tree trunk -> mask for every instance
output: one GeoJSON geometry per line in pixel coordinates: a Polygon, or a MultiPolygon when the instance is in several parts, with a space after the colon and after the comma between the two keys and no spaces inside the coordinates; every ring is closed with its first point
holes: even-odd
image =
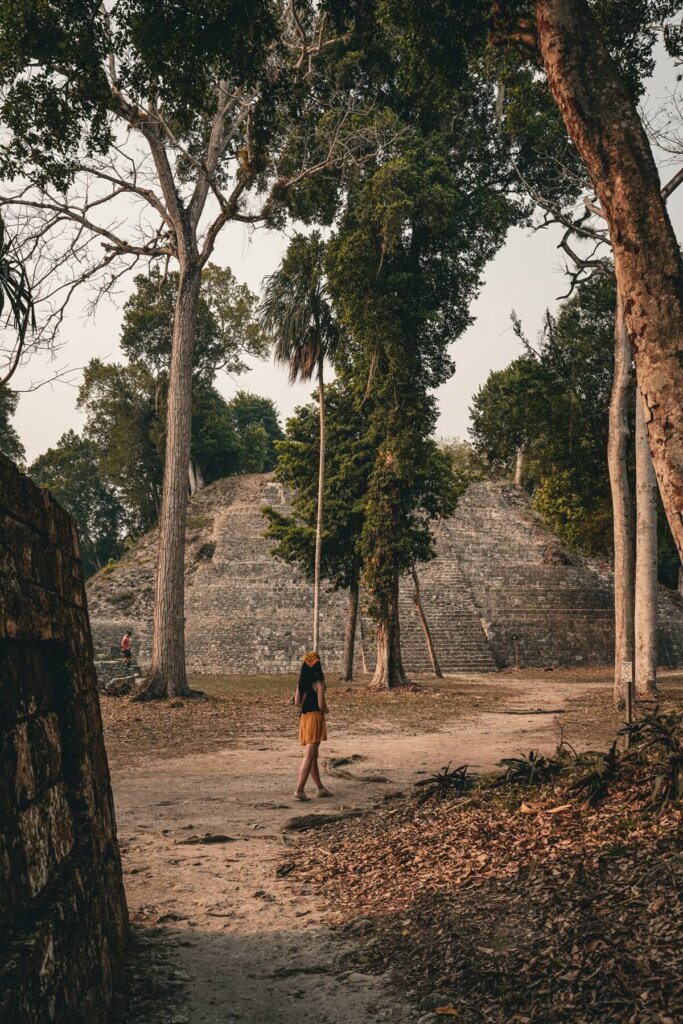
{"type": "Polygon", "coordinates": [[[520,489],[522,488],[522,484],[524,461],[526,449],[526,445],[524,442],[517,448],[514,481],[514,486],[520,489]]]}
{"type": "Polygon", "coordinates": [[[198,462],[191,458],[189,464],[189,478],[190,496],[194,495],[198,490],[205,486],[201,468],[198,462]]]}
{"type": "Polygon", "coordinates": [[[419,581],[416,569],[412,569],[412,578],[414,586],[414,593],[413,597],[417,614],[423,630],[430,659],[434,673],[437,678],[443,678],[443,674],[438,661],[427,619],[422,605],[419,581]]]}
{"type": "Polygon", "coordinates": [[[359,585],[357,575],[349,587],[347,607],[347,613],[344,642],[343,662],[341,680],[347,682],[353,680],[353,672],[359,601],[359,585]]]}
{"type": "Polygon", "coordinates": [[[609,415],[608,463],[613,510],[614,552],[614,599],[615,621],[614,703],[619,707],[624,705],[626,697],[622,674],[622,665],[634,661],[634,557],[632,504],[627,472],[626,455],[628,436],[627,410],[631,372],[631,354],[628,333],[625,327],[621,300],[618,296],[615,320],[615,368],[609,415]]]}
{"type": "Polygon", "coordinates": [[[683,554],[683,365],[679,356],[683,346],[683,271],[679,247],[660,190],[659,177],[642,122],[621,78],[619,69],[607,50],[586,0],[536,0],[536,27],[539,48],[551,90],[570,134],[584,162],[609,224],[618,287],[624,302],[624,312],[634,353],[638,384],[647,407],[646,419],[654,466],[665,511],[681,558],[683,554]]]}
{"type": "Polygon", "coordinates": [[[323,358],[321,354],[318,365],[319,421],[319,440],[320,446],[319,455],[318,491],[315,550],[314,577],[313,649],[317,653],[319,644],[320,604],[320,582],[323,512],[325,469],[325,403],[323,373],[323,358]]]}
{"type": "Polygon", "coordinates": [[[645,418],[644,401],[636,387],[635,434],[636,495],[636,559],[635,582],[635,689],[638,696],[651,697],[656,694],[658,612],[657,607],[657,484],[653,467],[645,418]]]}
{"type": "Polygon", "coordinates": [[[679,594],[683,595],[683,565],[679,565],[678,576],[678,580],[677,589],[679,594]]]}
{"type": "Polygon", "coordinates": [[[376,620],[376,634],[377,656],[375,671],[370,684],[371,689],[389,689],[411,684],[403,670],[400,639],[398,573],[396,575],[392,594],[387,602],[384,617],[376,620]]]}
{"type": "Polygon", "coordinates": [[[195,263],[181,260],[173,328],[168,398],[165,461],[160,517],[150,669],[145,684],[137,699],[143,700],[167,696],[186,695],[190,693],[186,675],[184,625],[184,557],[191,433],[192,381],[192,359],[201,276],[199,268],[195,263]]]}

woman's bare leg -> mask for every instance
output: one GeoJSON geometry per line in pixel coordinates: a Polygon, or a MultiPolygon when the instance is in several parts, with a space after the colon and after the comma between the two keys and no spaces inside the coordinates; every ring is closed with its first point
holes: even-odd
{"type": "MultiPolygon", "coordinates": [[[[317,756],[318,744],[307,744],[301,764],[298,777],[297,792],[302,793],[310,773],[315,781],[316,777],[313,773],[313,764],[316,763],[315,771],[319,780],[319,775],[317,767],[317,756]]],[[[319,782],[316,783],[319,789],[319,782]]]]}
{"type": "Polygon", "coordinates": [[[320,776],[318,760],[319,744],[313,744],[314,749],[313,756],[310,768],[310,776],[316,786],[319,790],[323,787],[320,776]]]}

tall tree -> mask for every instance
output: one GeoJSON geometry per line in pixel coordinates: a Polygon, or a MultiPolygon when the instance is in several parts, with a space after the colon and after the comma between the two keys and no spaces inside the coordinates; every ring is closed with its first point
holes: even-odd
{"type": "Polygon", "coordinates": [[[65,280],[51,297],[71,294],[76,281],[100,282],[106,291],[141,259],[172,261],[179,271],[172,337],[151,664],[142,698],[187,693],[184,635],[184,548],[191,433],[192,362],[202,272],[226,223],[282,222],[290,196],[310,179],[366,160],[394,136],[396,118],[362,104],[357,92],[342,94],[323,72],[349,43],[352,26],[319,5],[263,1],[246,5],[236,0],[207,5],[159,5],[151,0],[93,6],[88,0],[68,0],[57,6],[31,1],[21,5],[6,3],[0,9],[4,43],[0,51],[1,114],[5,130],[0,151],[0,172],[22,174],[22,183],[2,198],[4,210],[17,209],[38,257],[76,268],[74,280],[65,280]]]}
{"type": "Polygon", "coordinates": [[[634,642],[635,652],[634,667],[635,691],[637,696],[652,698],[657,692],[658,628],[657,576],[658,564],[657,507],[657,485],[648,438],[642,397],[636,387],[635,392],[635,471],[636,485],[635,571],[634,642]]]}
{"type": "Polygon", "coordinates": [[[452,510],[455,495],[447,458],[437,452],[433,436],[436,412],[431,390],[449,378],[453,370],[447,348],[469,323],[469,302],[477,287],[481,270],[503,237],[514,211],[502,196],[491,187],[498,173],[496,155],[484,141],[485,124],[477,122],[480,112],[462,109],[460,122],[452,111],[458,133],[417,138],[400,158],[383,166],[355,193],[330,245],[328,262],[331,290],[347,341],[337,362],[338,373],[347,380],[368,420],[368,435],[376,454],[368,485],[360,548],[369,610],[375,620],[377,643],[376,668],[372,685],[383,689],[407,682],[401,659],[398,599],[399,577],[433,554],[429,521],[452,510]],[[489,150],[488,177],[484,176],[474,154],[481,145],[489,150]]]}
{"type": "Polygon", "coordinates": [[[325,359],[334,357],[339,337],[338,329],[327,294],[323,268],[324,244],[318,232],[307,237],[299,234],[292,239],[279,269],[265,279],[261,311],[262,326],[274,336],[274,359],[288,367],[290,383],[309,381],[316,375],[318,388],[319,430],[318,488],[314,574],[313,649],[317,652],[319,645],[321,563],[325,474],[325,402],[324,369],[325,359]]]}
{"type": "Polygon", "coordinates": [[[614,602],[615,618],[614,703],[620,708],[627,702],[626,687],[631,685],[629,676],[633,671],[635,656],[634,642],[635,590],[635,531],[633,500],[628,475],[627,449],[629,437],[628,409],[630,405],[632,352],[624,318],[622,298],[618,295],[614,329],[614,378],[609,410],[609,426],[607,452],[610,484],[612,495],[614,549],[614,602]]]}

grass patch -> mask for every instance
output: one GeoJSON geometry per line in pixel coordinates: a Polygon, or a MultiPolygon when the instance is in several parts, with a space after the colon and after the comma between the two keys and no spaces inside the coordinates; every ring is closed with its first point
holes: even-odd
{"type": "Polygon", "coordinates": [[[108,563],[89,578],[94,579],[102,577],[107,575],[119,567],[120,563],[119,561],[111,561],[108,563]]]}
{"type": "Polygon", "coordinates": [[[204,514],[195,514],[193,515],[188,515],[186,521],[186,531],[200,530],[213,527],[214,520],[212,516],[204,514]]]}

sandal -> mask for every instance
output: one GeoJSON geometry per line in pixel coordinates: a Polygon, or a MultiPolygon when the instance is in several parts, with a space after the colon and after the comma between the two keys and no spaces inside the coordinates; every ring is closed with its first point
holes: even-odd
{"type": "Polygon", "coordinates": [[[323,786],[317,790],[317,794],[318,798],[325,798],[334,796],[334,793],[327,788],[328,787],[323,786]]]}
{"type": "Polygon", "coordinates": [[[294,798],[300,801],[304,802],[310,799],[304,791],[300,791],[296,790],[294,794],[294,798]]]}

